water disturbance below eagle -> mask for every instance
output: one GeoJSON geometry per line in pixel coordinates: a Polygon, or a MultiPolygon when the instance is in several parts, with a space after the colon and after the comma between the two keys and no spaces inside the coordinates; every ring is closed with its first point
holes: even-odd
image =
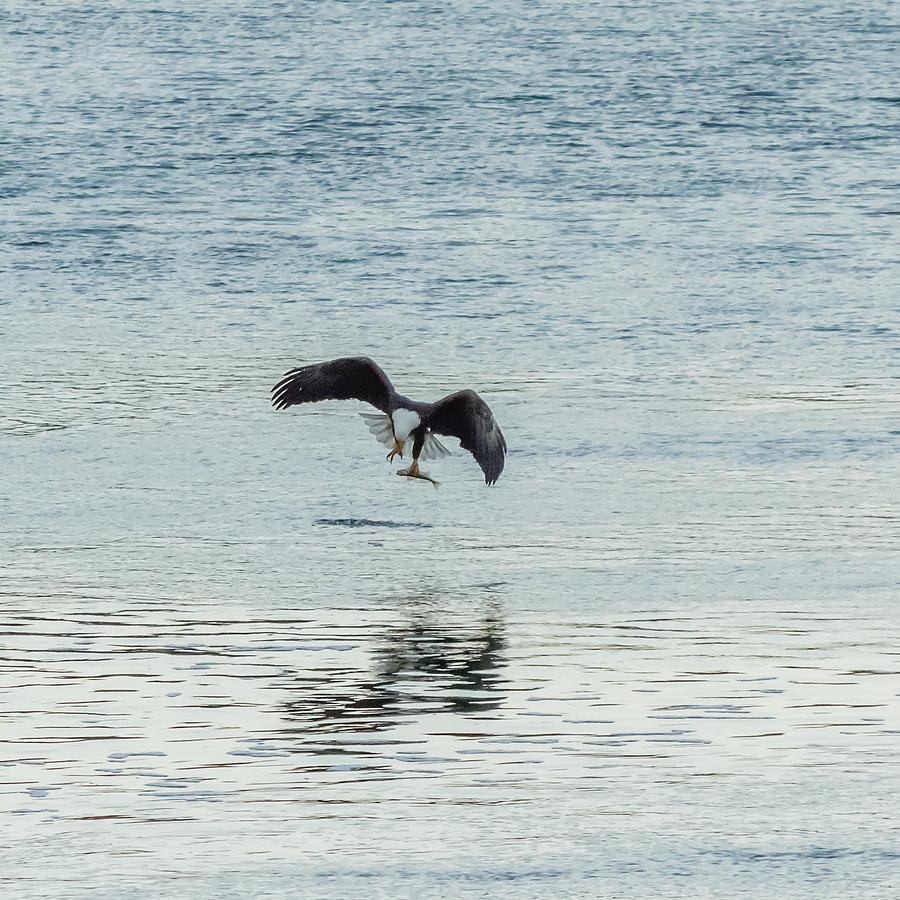
{"type": "Polygon", "coordinates": [[[508,445],[486,402],[473,390],[464,390],[449,395],[434,403],[413,401],[397,393],[386,373],[371,359],[365,357],[343,358],[291,369],[272,390],[272,404],[278,411],[293,405],[330,399],[356,399],[371,404],[382,414],[362,413],[371,431],[384,445],[392,448],[386,457],[390,460],[408,450],[412,457],[412,465],[397,474],[434,480],[419,472],[418,460],[440,458],[450,453],[434,435],[439,434],[458,438],[462,447],[473,455],[483,471],[486,484],[494,484],[503,470],[508,445]]]}

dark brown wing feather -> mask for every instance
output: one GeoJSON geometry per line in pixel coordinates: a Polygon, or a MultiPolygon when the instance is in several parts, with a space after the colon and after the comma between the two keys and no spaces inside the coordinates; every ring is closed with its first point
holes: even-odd
{"type": "Polygon", "coordinates": [[[435,403],[427,422],[431,430],[440,434],[453,436],[459,439],[462,447],[472,453],[484,473],[486,483],[490,485],[496,482],[503,470],[507,448],[506,441],[489,408],[482,398],[472,390],[465,390],[450,395],[435,403]]]}
{"type": "Polygon", "coordinates": [[[329,399],[357,399],[371,404],[387,414],[395,391],[389,378],[375,362],[365,357],[343,358],[293,369],[272,389],[272,405],[280,410],[292,405],[329,399]]]}

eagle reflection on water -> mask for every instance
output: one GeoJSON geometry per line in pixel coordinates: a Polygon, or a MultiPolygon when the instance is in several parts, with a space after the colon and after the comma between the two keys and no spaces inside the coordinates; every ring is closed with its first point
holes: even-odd
{"type": "Polygon", "coordinates": [[[374,637],[370,672],[331,669],[320,673],[306,672],[287,685],[292,694],[282,705],[289,722],[282,733],[311,736],[342,732],[379,731],[393,727],[406,717],[438,712],[466,714],[499,708],[507,698],[498,690],[505,661],[502,622],[490,612],[478,623],[461,626],[457,618],[448,621],[432,611],[415,610],[406,621],[386,624],[383,633],[374,637]]]}

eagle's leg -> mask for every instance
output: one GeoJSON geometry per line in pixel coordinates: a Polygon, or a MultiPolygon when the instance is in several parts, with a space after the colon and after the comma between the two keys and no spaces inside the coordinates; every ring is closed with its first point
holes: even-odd
{"type": "Polygon", "coordinates": [[[399,455],[402,460],[403,454],[404,442],[400,441],[395,436],[394,441],[394,448],[388,453],[386,457],[389,461],[393,460],[395,456],[399,455]]]}
{"type": "Polygon", "coordinates": [[[413,433],[412,463],[407,470],[408,477],[419,477],[418,460],[424,446],[425,430],[424,426],[417,429],[413,433]]]}

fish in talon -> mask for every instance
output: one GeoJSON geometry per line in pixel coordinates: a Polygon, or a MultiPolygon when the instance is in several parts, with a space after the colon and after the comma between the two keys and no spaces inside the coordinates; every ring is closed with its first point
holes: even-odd
{"type": "Polygon", "coordinates": [[[399,476],[404,476],[410,478],[416,478],[428,481],[436,488],[439,486],[440,482],[434,479],[427,474],[416,468],[410,467],[411,468],[398,470],[396,474],[399,476]]]}

